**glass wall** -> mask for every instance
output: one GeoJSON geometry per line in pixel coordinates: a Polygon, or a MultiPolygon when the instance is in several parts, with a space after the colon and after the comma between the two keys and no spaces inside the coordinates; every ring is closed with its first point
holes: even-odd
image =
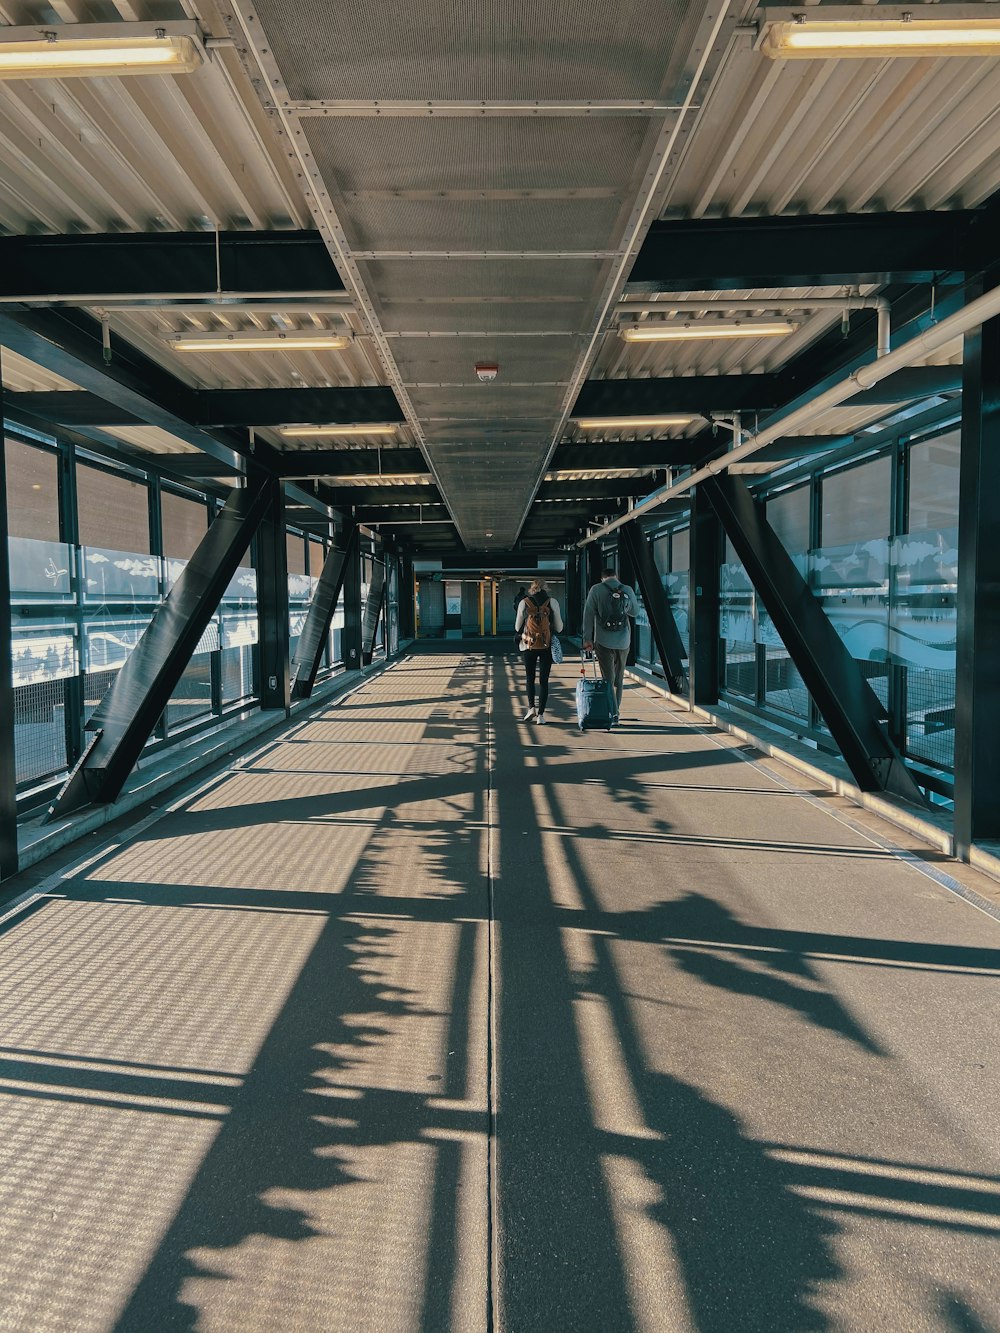
{"type": "MultiPolygon", "coordinates": [[[[954,763],[954,730],[959,432],[949,424],[920,436],[885,435],[867,457],[818,469],[765,496],[768,520],[808,582],[884,708],[895,737],[910,759],[947,779],[954,763]]],[[[722,578],[720,633],[725,641],[724,692],[736,702],[793,722],[801,734],[822,741],[826,728],[733,550],[727,543],[722,578]]]]}

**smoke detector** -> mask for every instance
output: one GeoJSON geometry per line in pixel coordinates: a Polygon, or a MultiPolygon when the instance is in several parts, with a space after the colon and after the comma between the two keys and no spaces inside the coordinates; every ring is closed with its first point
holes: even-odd
{"type": "Polygon", "coordinates": [[[499,367],[497,363],[476,362],[475,367],[475,372],[479,381],[486,383],[492,382],[497,378],[499,371],[499,367]]]}

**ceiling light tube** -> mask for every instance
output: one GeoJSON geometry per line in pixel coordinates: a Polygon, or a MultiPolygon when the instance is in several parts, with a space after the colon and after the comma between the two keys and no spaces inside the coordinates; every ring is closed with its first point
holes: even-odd
{"type": "Polygon", "coordinates": [[[180,352],[241,351],[259,352],[272,351],[285,351],[289,352],[340,349],[347,347],[351,340],[349,336],[321,330],[311,331],[255,331],[224,333],[189,333],[173,335],[167,340],[173,349],[180,352]]]}
{"type": "Polygon", "coordinates": [[[86,24],[54,24],[50,27],[0,28],[0,79],[54,78],[120,76],[154,73],[180,74],[192,72],[202,64],[203,49],[197,26],[194,22],[166,22],[160,23],[86,24]]]}
{"type": "Polygon", "coordinates": [[[768,21],[766,12],[760,50],[771,59],[865,58],[965,56],[1000,55],[1000,18],[960,17],[915,19],[909,10],[890,17],[862,20],[850,18],[834,21],[801,17],[798,21],[768,21]]]}
{"type": "Polygon", "coordinates": [[[601,418],[581,418],[576,420],[577,427],[586,430],[615,429],[652,429],[664,427],[688,425],[697,418],[693,415],[670,414],[653,416],[625,416],[601,418]]]}
{"type": "Polygon", "coordinates": [[[783,336],[793,333],[799,327],[797,323],[786,320],[705,320],[696,321],[667,321],[619,328],[620,337],[627,342],[655,342],[701,340],[724,338],[749,338],[783,336]]]}
{"type": "Polygon", "coordinates": [[[306,438],[329,437],[349,438],[363,436],[387,436],[396,434],[398,425],[390,423],[373,423],[375,424],[319,425],[283,426],[279,428],[281,435],[290,438],[306,438]]]}

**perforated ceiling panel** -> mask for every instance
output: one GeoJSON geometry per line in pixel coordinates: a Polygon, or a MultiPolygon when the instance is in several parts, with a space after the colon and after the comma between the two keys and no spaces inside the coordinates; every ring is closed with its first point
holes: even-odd
{"type": "Polygon", "coordinates": [[[424,0],[416,6],[394,0],[288,0],[268,0],[256,6],[291,95],[295,99],[416,100],[457,99],[651,99],[661,95],[664,70],[677,43],[685,5],[668,0],[618,0],[614,5],[585,0],[510,0],[457,4],[452,0],[424,0]]]}
{"type": "Polygon", "coordinates": [[[509,0],[460,6],[446,0],[411,6],[366,0],[264,0],[255,10],[280,75],[274,96],[300,102],[298,125],[385,336],[392,369],[410,400],[419,436],[462,538],[471,546],[512,546],[556,435],[574,376],[584,360],[609,277],[629,244],[636,206],[662,130],[672,122],[704,7],[693,0],[622,0],[614,6],[563,0],[509,0]],[[493,385],[477,382],[477,361],[500,367],[493,385]],[[499,102],[483,114],[468,102],[499,102]],[[628,108],[594,106],[603,101],[630,102],[628,108]]]}

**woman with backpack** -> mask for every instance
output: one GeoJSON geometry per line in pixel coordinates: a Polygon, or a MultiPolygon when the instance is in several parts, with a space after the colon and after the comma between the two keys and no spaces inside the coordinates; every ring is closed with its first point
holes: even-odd
{"type": "Polygon", "coordinates": [[[529,707],[523,720],[545,723],[544,713],[547,701],[549,676],[552,664],[552,635],[563,631],[563,624],[559,603],[549,595],[544,579],[536,578],[532,582],[527,593],[518,606],[514,630],[520,633],[519,645],[524,656],[529,707]],[[536,702],[536,675],[538,680],[537,707],[536,702]]]}

